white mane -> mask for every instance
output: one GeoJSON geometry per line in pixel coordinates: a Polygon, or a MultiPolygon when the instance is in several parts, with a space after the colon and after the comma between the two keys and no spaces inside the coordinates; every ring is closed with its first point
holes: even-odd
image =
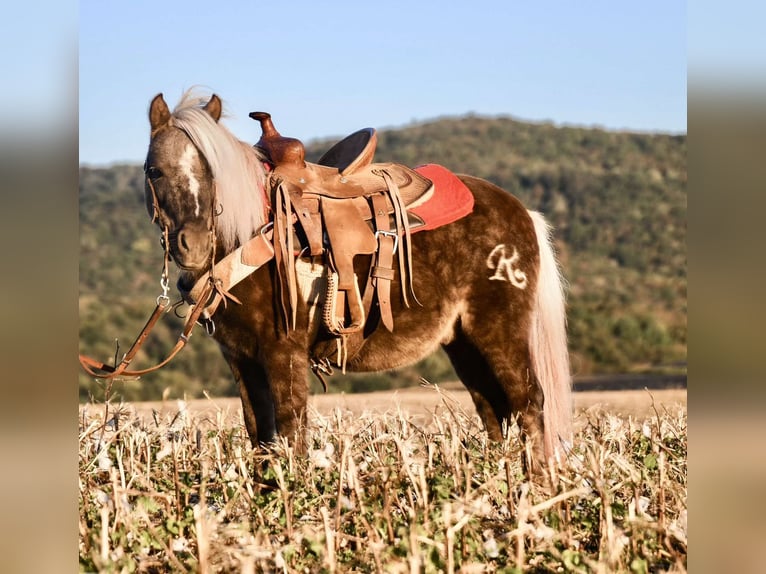
{"type": "Polygon", "coordinates": [[[172,113],[173,125],[184,131],[207,161],[216,183],[218,199],[222,209],[216,223],[218,233],[227,253],[250,239],[257,230],[266,223],[267,206],[264,191],[265,172],[260,154],[251,146],[239,140],[225,127],[216,121],[202,108],[209,100],[186,91],[172,113]]]}

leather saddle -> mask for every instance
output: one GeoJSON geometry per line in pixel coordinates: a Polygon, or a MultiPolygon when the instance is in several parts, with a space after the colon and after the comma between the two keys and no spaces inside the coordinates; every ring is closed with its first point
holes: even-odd
{"type": "Polygon", "coordinates": [[[329,268],[323,315],[324,323],[329,332],[345,340],[350,335],[359,334],[365,326],[373,300],[377,301],[381,320],[387,329],[393,330],[389,284],[398,276],[404,303],[409,306],[408,292],[412,297],[412,261],[410,245],[410,230],[424,224],[421,219],[407,210],[428,200],[433,193],[433,183],[410,168],[396,163],[372,163],[377,142],[375,129],[366,128],[353,133],[334,145],[315,164],[305,161],[305,148],[301,140],[282,136],[275,128],[269,113],[253,112],[250,117],[260,122],[262,135],[256,145],[265,155],[272,168],[268,177],[274,221],[274,243],[282,307],[288,320],[295,328],[297,301],[295,258],[323,256],[329,268]],[[364,291],[360,291],[359,280],[354,271],[354,257],[368,254],[372,259],[364,291]],[[398,268],[394,269],[394,257],[398,253],[398,268]]]}

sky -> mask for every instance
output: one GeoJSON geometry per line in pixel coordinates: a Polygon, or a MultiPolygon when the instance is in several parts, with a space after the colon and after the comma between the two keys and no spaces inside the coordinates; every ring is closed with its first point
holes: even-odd
{"type": "Polygon", "coordinates": [[[260,136],[257,123],[247,117],[252,110],[270,111],[280,133],[305,140],[343,136],[363,127],[390,128],[441,117],[474,114],[634,131],[686,133],[687,75],[686,2],[670,0],[560,2],[506,0],[461,2],[263,1],[204,3],[188,0],[111,2],[84,0],[79,3],[79,155],[81,164],[142,163],[148,143],[148,103],[160,91],[172,108],[185,90],[196,86],[222,97],[228,117],[223,120],[240,139],[254,143],[260,136]]]}

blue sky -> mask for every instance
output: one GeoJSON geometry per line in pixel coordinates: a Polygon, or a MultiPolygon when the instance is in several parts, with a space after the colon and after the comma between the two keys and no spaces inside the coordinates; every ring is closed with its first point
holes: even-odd
{"type": "Polygon", "coordinates": [[[79,6],[79,162],[91,165],[142,161],[148,141],[147,106],[153,95],[162,91],[171,107],[186,88],[199,85],[222,96],[230,117],[224,120],[240,139],[255,142],[261,134],[247,113],[256,110],[270,111],[280,132],[306,140],[346,134],[362,127],[396,127],[449,114],[509,115],[520,119],[641,131],[686,132],[687,71],[686,2],[670,0],[559,2],[496,1],[450,2],[327,2],[311,1],[198,3],[190,0],[110,2],[83,0],[79,6]]]}

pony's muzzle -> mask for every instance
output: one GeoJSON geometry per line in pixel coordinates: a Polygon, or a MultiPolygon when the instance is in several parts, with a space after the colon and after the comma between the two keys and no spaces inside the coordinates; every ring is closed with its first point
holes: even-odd
{"type": "Polygon", "coordinates": [[[212,247],[210,231],[204,226],[199,226],[185,225],[174,234],[170,233],[171,245],[171,254],[175,262],[181,267],[187,269],[197,269],[205,267],[210,261],[212,247]]]}

